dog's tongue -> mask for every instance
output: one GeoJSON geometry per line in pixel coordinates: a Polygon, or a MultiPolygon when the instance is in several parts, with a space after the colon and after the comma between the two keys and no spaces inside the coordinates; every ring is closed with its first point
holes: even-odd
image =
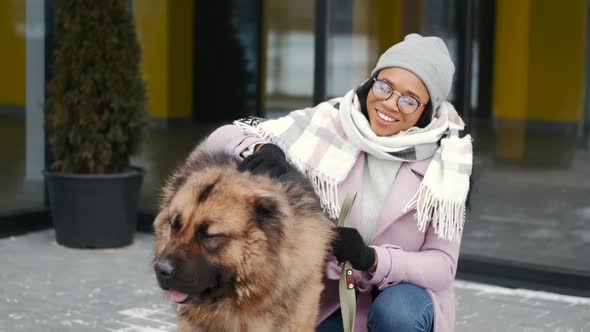
{"type": "Polygon", "coordinates": [[[185,301],[188,297],[188,294],[172,290],[167,290],[166,293],[166,297],[169,301],[173,302],[178,303],[185,301]]]}

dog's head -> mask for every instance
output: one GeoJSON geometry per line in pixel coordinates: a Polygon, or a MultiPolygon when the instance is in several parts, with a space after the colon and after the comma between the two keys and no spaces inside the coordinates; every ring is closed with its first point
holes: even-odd
{"type": "Polygon", "coordinates": [[[278,255],[283,229],[283,221],[289,213],[286,202],[278,193],[280,185],[263,177],[239,172],[233,167],[212,167],[202,169],[187,176],[173,187],[168,188],[167,197],[154,223],[156,242],[154,257],[154,267],[158,282],[170,301],[178,303],[208,304],[227,299],[240,303],[247,303],[251,299],[263,295],[273,285],[276,274],[272,267],[278,264],[278,255]]]}

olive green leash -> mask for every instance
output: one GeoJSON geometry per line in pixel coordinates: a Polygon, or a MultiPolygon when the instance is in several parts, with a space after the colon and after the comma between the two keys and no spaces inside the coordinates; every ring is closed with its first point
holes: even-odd
{"type": "MultiPolygon", "coordinates": [[[[343,266],[340,276],[339,285],[339,292],[340,302],[344,332],[353,332],[356,309],[356,297],[354,283],[354,278],[352,266],[350,262],[346,261],[343,266]]],[[[347,194],[341,208],[338,225],[340,227],[347,227],[352,207],[357,193],[347,193],[347,194]]]]}

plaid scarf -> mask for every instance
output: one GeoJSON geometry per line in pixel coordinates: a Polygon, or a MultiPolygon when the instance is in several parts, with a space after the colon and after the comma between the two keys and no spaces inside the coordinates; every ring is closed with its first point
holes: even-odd
{"type": "Polygon", "coordinates": [[[459,138],[459,132],[464,129],[464,123],[450,103],[445,102],[437,110],[430,124],[424,128],[413,127],[390,137],[379,137],[373,132],[367,119],[361,112],[360,104],[354,90],[350,90],[345,96],[321,103],[313,108],[294,111],[286,116],[273,120],[264,120],[252,117],[234,122],[238,126],[263,137],[278,145],[286,154],[291,163],[310,178],[325,211],[331,218],[336,219],[340,210],[337,187],[347,176],[362,151],[381,159],[413,162],[433,157],[417,192],[404,209],[403,213],[415,208],[418,227],[421,231],[425,231],[430,221],[438,237],[452,241],[459,241],[465,218],[465,203],[469,187],[472,163],[472,147],[470,135],[459,138]]]}

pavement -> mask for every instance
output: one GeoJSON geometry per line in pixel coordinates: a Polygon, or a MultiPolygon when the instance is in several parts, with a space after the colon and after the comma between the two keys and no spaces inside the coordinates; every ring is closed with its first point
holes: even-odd
{"type": "Polygon", "coordinates": [[[475,256],[499,259],[523,264],[546,267],[553,270],[572,271],[590,277],[590,153],[578,154],[585,159],[578,162],[576,171],[546,170],[519,170],[483,169],[476,180],[472,200],[473,210],[468,214],[462,241],[462,252],[475,256]]]}
{"type": "MultiPolygon", "coordinates": [[[[175,331],[174,307],[165,301],[157,286],[150,263],[154,236],[137,232],[133,245],[124,248],[101,250],[83,250],[66,248],[56,244],[52,229],[17,237],[13,237],[0,240],[0,281],[0,332],[37,331],[105,331],[128,332],[154,332],[175,331]]],[[[590,331],[590,298],[570,296],[520,289],[511,289],[458,280],[455,283],[458,301],[456,331],[590,331]]]]}

